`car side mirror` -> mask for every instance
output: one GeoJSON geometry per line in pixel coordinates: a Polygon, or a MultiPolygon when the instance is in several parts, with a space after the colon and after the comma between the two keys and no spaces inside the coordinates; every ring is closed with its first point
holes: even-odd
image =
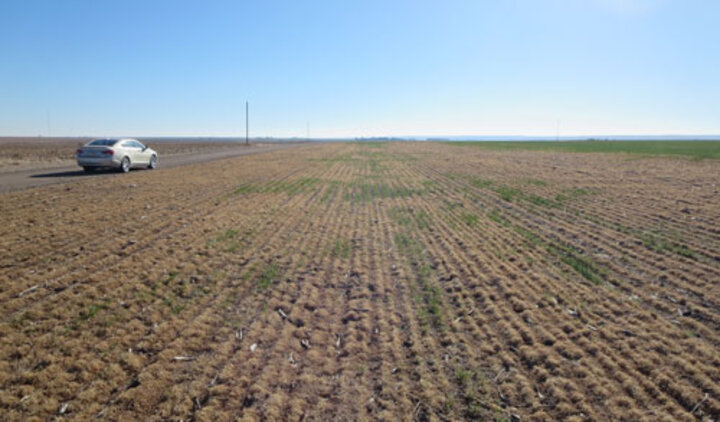
{"type": "Polygon", "coordinates": [[[142,151],[146,151],[149,147],[147,145],[143,147],[142,151]]]}

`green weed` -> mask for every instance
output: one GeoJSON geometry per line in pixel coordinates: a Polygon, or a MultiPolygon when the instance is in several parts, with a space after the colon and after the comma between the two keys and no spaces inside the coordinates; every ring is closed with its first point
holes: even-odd
{"type": "Polygon", "coordinates": [[[82,312],[80,316],[82,320],[86,321],[92,319],[97,315],[100,310],[106,310],[110,308],[107,303],[100,304],[90,304],[87,311],[82,312]]]}
{"type": "Polygon", "coordinates": [[[560,204],[583,196],[592,195],[594,192],[588,189],[580,188],[569,188],[564,190],[555,196],[555,201],[558,205],[560,204]]]}
{"type": "Polygon", "coordinates": [[[265,267],[261,274],[257,284],[260,289],[266,289],[272,284],[277,281],[278,276],[280,275],[280,271],[279,267],[275,264],[270,264],[265,267]]]}
{"type": "Polygon", "coordinates": [[[547,251],[554,255],[559,257],[561,261],[568,265],[585,278],[594,284],[599,285],[603,283],[607,275],[607,271],[594,262],[589,256],[582,256],[579,252],[568,246],[562,245],[550,244],[546,246],[547,251]]]}
{"type": "Polygon", "coordinates": [[[540,196],[533,194],[531,194],[526,197],[528,201],[537,206],[550,207],[557,207],[559,204],[555,201],[540,196]]]}
{"type": "MultiPolygon", "coordinates": [[[[661,234],[634,229],[618,223],[607,223],[596,217],[595,216],[592,220],[598,224],[603,226],[608,227],[625,234],[636,237],[642,241],[642,243],[646,248],[659,253],[671,253],[695,260],[702,260],[703,257],[697,252],[678,242],[663,238],[661,234]]],[[[591,219],[590,215],[586,218],[591,219]]]]}
{"type": "Polygon", "coordinates": [[[534,233],[520,226],[512,226],[512,229],[521,235],[531,243],[534,245],[537,245],[542,243],[542,239],[539,237],[534,233]]]}
{"type": "Polygon", "coordinates": [[[493,186],[493,182],[488,180],[481,179],[473,177],[469,179],[469,183],[473,186],[477,188],[485,189],[490,187],[493,186]]]}
{"type": "Polygon", "coordinates": [[[456,378],[459,383],[462,387],[467,387],[470,381],[471,375],[471,373],[467,370],[461,367],[457,367],[456,370],[456,378]]]}
{"type": "Polygon", "coordinates": [[[350,242],[346,239],[341,239],[336,241],[332,249],[333,256],[337,257],[341,257],[344,259],[348,259],[350,252],[351,247],[350,242]]]}
{"type": "Polygon", "coordinates": [[[175,271],[171,271],[168,275],[168,277],[161,282],[166,286],[175,280],[179,275],[179,273],[175,271]]]}
{"type": "Polygon", "coordinates": [[[684,245],[668,241],[655,234],[647,232],[641,232],[636,234],[642,241],[644,246],[647,248],[660,253],[667,252],[673,253],[684,257],[696,260],[698,259],[697,253],[684,245]]]}
{"type": "Polygon", "coordinates": [[[463,212],[460,216],[460,218],[466,225],[470,226],[474,226],[478,221],[478,216],[475,214],[467,212],[463,212]]]}
{"type": "Polygon", "coordinates": [[[528,178],[523,180],[525,183],[536,186],[546,186],[549,184],[548,182],[543,180],[537,179],[528,178]]]}
{"type": "Polygon", "coordinates": [[[505,227],[509,226],[510,224],[509,220],[505,217],[506,216],[501,215],[500,211],[496,209],[492,209],[488,215],[488,218],[492,221],[505,227]]]}
{"type": "Polygon", "coordinates": [[[241,194],[250,193],[254,193],[258,191],[258,187],[254,185],[250,184],[246,184],[239,187],[234,190],[233,193],[237,195],[241,194]]]}
{"type": "Polygon", "coordinates": [[[496,193],[498,193],[503,200],[510,202],[512,202],[516,197],[523,196],[523,192],[520,189],[502,185],[504,186],[499,186],[494,189],[496,193]]]}
{"type": "Polygon", "coordinates": [[[431,226],[431,217],[423,210],[416,210],[412,208],[402,207],[393,207],[388,213],[391,218],[400,225],[408,227],[413,226],[419,229],[425,229],[431,226]]]}
{"type": "Polygon", "coordinates": [[[399,232],[394,235],[395,244],[400,252],[412,257],[416,257],[423,252],[422,245],[413,238],[402,232],[399,232]]]}
{"type": "Polygon", "coordinates": [[[179,314],[184,310],[185,306],[186,305],[179,304],[181,305],[176,305],[174,301],[170,298],[165,297],[164,299],[163,297],[163,303],[170,308],[171,312],[175,315],[179,314]]]}
{"type": "Polygon", "coordinates": [[[419,196],[425,194],[425,189],[419,189],[406,187],[404,186],[390,185],[383,183],[360,183],[354,185],[354,192],[348,192],[345,196],[345,200],[350,201],[354,200],[368,202],[372,199],[399,198],[404,198],[414,196],[419,196]]]}
{"type": "Polygon", "coordinates": [[[482,396],[487,395],[486,379],[477,370],[468,370],[458,365],[455,369],[455,377],[457,382],[461,389],[463,399],[465,406],[464,413],[464,417],[470,420],[486,420],[488,415],[486,407],[481,400],[482,396]]]}
{"type": "Polygon", "coordinates": [[[317,184],[321,183],[321,180],[317,178],[306,177],[295,180],[287,181],[285,180],[277,181],[262,185],[247,184],[239,187],[234,190],[234,194],[261,193],[285,193],[291,195],[312,190],[317,184]]]}

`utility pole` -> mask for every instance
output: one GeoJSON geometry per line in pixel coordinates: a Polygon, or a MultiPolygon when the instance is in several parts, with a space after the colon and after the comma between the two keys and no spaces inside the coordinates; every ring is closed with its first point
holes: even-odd
{"type": "Polygon", "coordinates": [[[250,102],[246,101],[246,145],[249,145],[249,103],[250,102]]]}
{"type": "Polygon", "coordinates": [[[560,119],[557,120],[556,133],[556,142],[559,141],[560,129],[560,119]]]}
{"type": "Polygon", "coordinates": [[[46,109],[46,121],[47,125],[48,137],[51,138],[52,136],[52,131],[51,122],[50,113],[49,109],[46,109]]]}

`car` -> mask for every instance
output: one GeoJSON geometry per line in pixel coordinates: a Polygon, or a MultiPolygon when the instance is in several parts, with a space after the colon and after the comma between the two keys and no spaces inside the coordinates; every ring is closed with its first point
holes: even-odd
{"type": "Polygon", "coordinates": [[[76,157],[78,165],[82,167],[86,172],[91,172],[97,169],[104,168],[114,168],[125,173],[129,172],[131,168],[141,168],[155,169],[158,164],[158,155],[156,151],[144,145],[136,139],[128,138],[120,138],[118,139],[96,139],[87,143],[76,151],[76,157]]]}

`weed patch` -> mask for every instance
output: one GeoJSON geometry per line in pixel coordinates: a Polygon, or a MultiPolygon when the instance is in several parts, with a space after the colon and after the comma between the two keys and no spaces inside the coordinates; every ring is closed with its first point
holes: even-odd
{"type": "Polygon", "coordinates": [[[558,205],[563,203],[569,201],[585,196],[592,195],[594,192],[590,190],[582,188],[567,188],[560,193],[555,196],[555,201],[558,205]]]}
{"type": "Polygon", "coordinates": [[[523,180],[524,183],[536,186],[548,186],[549,184],[548,182],[543,180],[537,179],[528,178],[523,180]]]}
{"type": "Polygon", "coordinates": [[[485,189],[489,188],[493,186],[493,182],[489,180],[474,178],[474,177],[469,179],[469,183],[473,186],[477,188],[485,189]]]}
{"type": "Polygon", "coordinates": [[[273,283],[277,282],[280,274],[280,268],[275,264],[268,264],[263,270],[259,277],[257,284],[258,287],[263,290],[269,288],[273,283]]]}
{"type": "Polygon", "coordinates": [[[93,319],[101,310],[105,310],[109,309],[108,303],[102,303],[100,304],[93,304],[89,305],[87,310],[82,312],[80,316],[81,320],[86,321],[93,319]]]}
{"type": "Polygon", "coordinates": [[[334,243],[332,250],[332,255],[339,258],[348,259],[350,254],[351,246],[349,239],[339,239],[334,243]]]}
{"type": "Polygon", "coordinates": [[[460,218],[466,225],[470,226],[474,226],[478,221],[478,216],[475,214],[467,212],[463,212],[460,216],[460,218]]]}
{"type": "Polygon", "coordinates": [[[390,185],[383,183],[376,184],[366,183],[362,183],[354,185],[354,192],[350,192],[346,193],[345,198],[346,201],[350,201],[354,200],[364,202],[368,202],[374,199],[397,198],[405,198],[413,196],[419,196],[425,194],[425,189],[418,189],[394,185],[390,185]]]}
{"type": "Polygon", "coordinates": [[[464,405],[464,416],[471,420],[486,420],[488,415],[482,397],[487,395],[487,382],[484,376],[475,370],[469,370],[459,366],[455,368],[455,375],[456,381],[460,388],[464,405]]]}
{"type": "Polygon", "coordinates": [[[215,238],[216,242],[222,242],[228,240],[233,239],[238,236],[238,232],[235,230],[227,230],[217,237],[215,238]]]}
{"type": "Polygon", "coordinates": [[[640,232],[635,234],[641,239],[644,246],[649,249],[659,253],[669,252],[688,258],[696,260],[698,259],[697,253],[684,245],[675,243],[664,239],[658,235],[647,232],[640,232]]]}
{"type": "Polygon", "coordinates": [[[388,214],[395,222],[402,226],[409,227],[415,227],[419,229],[427,229],[431,224],[431,217],[423,210],[416,210],[412,208],[404,207],[393,207],[388,214]]]}
{"type": "Polygon", "coordinates": [[[502,185],[504,186],[499,186],[494,189],[495,192],[499,194],[502,199],[506,201],[511,202],[517,197],[523,197],[523,192],[519,189],[512,187],[506,186],[502,185]]]}
{"type": "Polygon", "coordinates": [[[248,184],[239,187],[234,190],[234,194],[267,193],[285,193],[289,195],[294,195],[300,193],[309,191],[315,188],[322,181],[317,178],[306,177],[290,181],[283,180],[261,185],[248,184]]]}
{"type": "Polygon", "coordinates": [[[560,258],[560,260],[574,269],[578,273],[594,284],[599,285],[603,283],[607,275],[607,271],[596,263],[590,257],[581,255],[579,252],[569,246],[553,244],[548,244],[545,249],[550,253],[560,258]]]}
{"type": "Polygon", "coordinates": [[[435,284],[434,279],[435,272],[425,256],[425,250],[420,242],[403,232],[397,232],[394,237],[396,246],[400,252],[408,256],[416,273],[419,290],[414,293],[414,300],[419,304],[418,317],[423,331],[426,332],[431,326],[438,330],[442,331],[445,327],[444,322],[445,318],[443,309],[442,290],[435,284]]]}
{"type": "Polygon", "coordinates": [[[502,215],[498,209],[492,209],[488,214],[488,218],[492,221],[505,227],[508,227],[510,224],[509,220],[503,215],[502,215]]]}

